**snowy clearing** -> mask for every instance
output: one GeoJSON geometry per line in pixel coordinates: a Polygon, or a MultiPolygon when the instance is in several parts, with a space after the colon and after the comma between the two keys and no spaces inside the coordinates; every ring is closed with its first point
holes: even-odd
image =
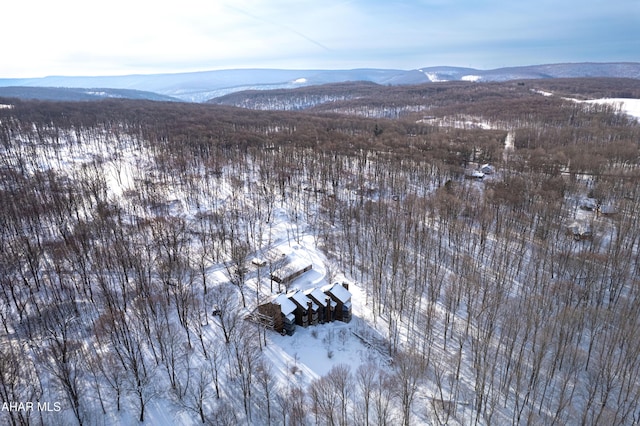
{"type": "Polygon", "coordinates": [[[598,99],[583,101],[575,101],[578,102],[583,102],[589,104],[610,105],[620,110],[620,112],[624,113],[640,120],[640,99],[618,98],[605,98],[603,99],[598,99]]]}

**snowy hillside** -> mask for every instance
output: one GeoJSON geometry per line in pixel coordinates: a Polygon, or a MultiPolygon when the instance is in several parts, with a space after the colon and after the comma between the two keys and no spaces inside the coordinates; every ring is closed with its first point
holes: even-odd
{"type": "Polygon", "coordinates": [[[17,102],[0,106],[1,247],[0,254],[0,424],[162,425],[296,425],[637,424],[640,420],[640,286],[638,123],[609,108],[568,101],[512,83],[506,97],[494,87],[460,83],[444,96],[448,102],[410,119],[366,118],[365,105],[353,105],[362,115],[257,111],[214,105],[116,100],[80,103],[17,102]]]}

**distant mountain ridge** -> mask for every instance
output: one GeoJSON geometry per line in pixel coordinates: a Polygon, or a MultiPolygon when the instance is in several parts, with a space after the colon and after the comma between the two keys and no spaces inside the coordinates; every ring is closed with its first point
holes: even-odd
{"type": "Polygon", "coordinates": [[[22,95],[19,91],[4,89],[10,87],[91,89],[92,98],[109,97],[130,97],[160,100],[179,100],[189,102],[202,102],[237,91],[288,88],[343,82],[362,81],[385,85],[399,85],[446,81],[476,81],[497,82],[521,79],[567,78],[588,77],[612,77],[640,79],[640,62],[618,63],[565,63],[502,68],[487,70],[448,66],[428,67],[411,70],[383,69],[321,70],[257,69],[237,69],[183,73],[92,77],[54,76],[39,78],[11,79],[0,79],[0,96],[13,96],[46,99],[56,98],[52,90],[45,92],[23,90],[22,95]],[[115,93],[106,89],[129,90],[115,93]]]}
{"type": "Polygon", "coordinates": [[[607,77],[640,79],[640,63],[562,63],[558,64],[551,64],[501,68],[490,70],[477,70],[470,68],[444,67],[432,67],[420,69],[429,79],[429,74],[435,74],[442,81],[458,80],[479,81],[494,81],[499,82],[504,81],[524,79],[567,78],[592,77],[607,77]]]}
{"type": "Polygon", "coordinates": [[[179,99],[152,92],[129,89],[105,88],[86,88],[64,87],[47,87],[25,86],[8,86],[6,87],[0,87],[0,97],[12,98],[45,100],[58,101],[87,101],[105,99],[139,99],[159,101],[180,101],[179,99]]]}

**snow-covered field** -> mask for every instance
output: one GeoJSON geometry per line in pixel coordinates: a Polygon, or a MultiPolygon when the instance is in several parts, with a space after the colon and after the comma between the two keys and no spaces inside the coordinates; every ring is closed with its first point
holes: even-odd
{"type": "MultiPolygon", "coordinates": [[[[640,99],[628,98],[607,98],[584,100],[580,100],[572,98],[565,98],[568,100],[579,103],[602,105],[609,105],[615,108],[621,112],[637,119],[640,119],[640,99]]],[[[534,92],[546,97],[554,96],[554,93],[541,90],[534,90],[534,92]]]]}
{"type": "Polygon", "coordinates": [[[584,101],[581,101],[589,104],[610,105],[618,109],[623,113],[631,116],[635,118],[640,119],[640,99],[622,98],[605,98],[601,99],[597,99],[584,101]]]}

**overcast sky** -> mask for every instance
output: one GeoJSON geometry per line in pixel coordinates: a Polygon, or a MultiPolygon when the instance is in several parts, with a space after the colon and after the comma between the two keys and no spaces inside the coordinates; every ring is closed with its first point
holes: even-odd
{"type": "Polygon", "coordinates": [[[408,69],[441,65],[464,66],[485,69],[509,66],[564,62],[640,61],[640,0],[457,0],[384,1],[380,0],[240,0],[218,1],[183,0],[177,1],[115,0],[94,2],[85,0],[18,0],[2,5],[0,24],[2,43],[0,77],[40,77],[50,75],[112,75],[175,72],[241,68],[346,69],[366,67],[408,69]]]}

